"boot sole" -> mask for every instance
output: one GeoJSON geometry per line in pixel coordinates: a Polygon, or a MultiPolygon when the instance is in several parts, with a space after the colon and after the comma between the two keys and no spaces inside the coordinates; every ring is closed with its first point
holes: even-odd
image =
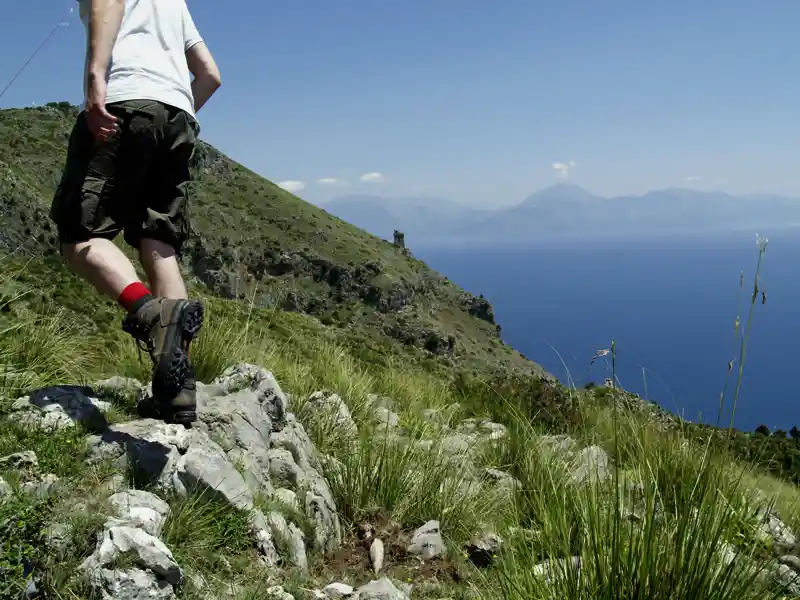
{"type": "Polygon", "coordinates": [[[197,420],[197,415],[196,410],[182,410],[178,411],[174,411],[164,419],[166,423],[183,425],[188,427],[197,420]]]}
{"type": "Polygon", "coordinates": [[[168,406],[156,406],[154,401],[151,398],[149,402],[140,402],[137,408],[137,412],[140,418],[151,418],[161,420],[169,424],[176,424],[183,425],[188,428],[197,420],[197,415],[196,410],[187,409],[175,410],[168,406]]]}
{"type": "Polygon", "coordinates": [[[184,386],[189,368],[188,357],[184,348],[196,336],[203,326],[204,308],[200,302],[194,301],[186,301],[176,305],[173,311],[172,318],[177,317],[177,321],[172,332],[165,341],[163,352],[153,374],[153,396],[158,399],[165,413],[171,413],[172,419],[179,419],[183,423],[190,418],[192,422],[196,416],[196,410],[188,407],[173,408],[170,403],[177,396],[184,386]]]}
{"type": "Polygon", "coordinates": [[[197,415],[196,410],[185,409],[177,411],[173,410],[169,407],[161,406],[154,406],[151,400],[151,403],[140,403],[137,407],[137,412],[140,418],[151,418],[164,421],[165,423],[182,425],[188,428],[197,420],[197,415]]]}

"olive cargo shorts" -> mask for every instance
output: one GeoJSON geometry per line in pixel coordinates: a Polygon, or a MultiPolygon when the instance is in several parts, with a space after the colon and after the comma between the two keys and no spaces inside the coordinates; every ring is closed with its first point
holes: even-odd
{"type": "Polygon", "coordinates": [[[191,180],[189,165],[199,131],[199,123],[183,110],[153,100],[132,100],[108,104],[106,110],[118,118],[118,132],[105,142],[95,140],[88,127],[84,111],[79,115],[70,136],[65,167],[51,206],[50,216],[57,226],[60,244],[74,244],[98,237],[112,239],[123,231],[126,243],[138,249],[141,238],[154,239],[171,245],[178,254],[189,235],[188,186],[191,180]]]}

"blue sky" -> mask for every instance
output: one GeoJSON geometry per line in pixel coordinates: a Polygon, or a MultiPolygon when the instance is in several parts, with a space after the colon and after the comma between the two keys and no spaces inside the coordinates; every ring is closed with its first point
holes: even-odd
{"type": "MultiPolygon", "coordinates": [[[[305,182],[298,195],[316,202],[347,193],[387,195],[434,195],[488,207],[516,203],[533,191],[565,178],[600,194],[636,193],[669,186],[800,194],[800,170],[796,167],[800,137],[800,82],[798,72],[800,5],[796,0],[673,0],[669,2],[622,0],[555,2],[540,0],[374,0],[210,1],[188,0],[196,22],[221,67],[224,85],[200,114],[202,137],[250,168],[275,181],[305,182]],[[325,177],[348,184],[318,183],[325,177]]],[[[0,101],[0,108],[63,100],[80,103],[84,32],[72,0],[30,0],[9,3],[0,24],[0,85],[1,89],[59,20],[68,20],[0,101]]]]}

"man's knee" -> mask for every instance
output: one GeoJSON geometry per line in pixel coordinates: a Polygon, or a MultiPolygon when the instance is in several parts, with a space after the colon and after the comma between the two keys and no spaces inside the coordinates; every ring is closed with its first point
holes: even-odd
{"type": "Polygon", "coordinates": [[[91,241],[81,241],[79,242],[61,242],[60,247],[60,254],[63,259],[70,264],[74,262],[81,253],[85,254],[89,247],[91,241]]]}
{"type": "Polygon", "coordinates": [[[173,244],[154,238],[141,238],[138,249],[141,255],[153,260],[157,260],[172,259],[177,257],[178,250],[173,244]]]}

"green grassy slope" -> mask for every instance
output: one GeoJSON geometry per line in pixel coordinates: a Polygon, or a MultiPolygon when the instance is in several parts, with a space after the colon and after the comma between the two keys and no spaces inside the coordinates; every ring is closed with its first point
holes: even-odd
{"type": "MultiPolygon", "coordinates": [[[[279,308],[313,315],[325,324],[357,332],[375,342],[396,342],[447,362],[483,371],[539,373],[538,367],[503,344],[489,302],[466,293],[407,252],[369,234],[292,195],[225,156],[207,144],[199,144],[193,166],[196,179],[191,210],[195,234],[182,257],[187,274],[194,283],[223,298],[245,300],[257,308],[279,308]]],[[[36,266],[26,272],[51,285],[53,296],[75,310],[79,320],[97,300],[73,277],[65,273],[56,251],[55,230],[46,213],[63,166],[68,136],[77,111],[67,102],[44,107],[0,111],[0,216],[5,224],[0,234],[0,249],[14,254],[13,262],[36,255],[36,266]]]]}

